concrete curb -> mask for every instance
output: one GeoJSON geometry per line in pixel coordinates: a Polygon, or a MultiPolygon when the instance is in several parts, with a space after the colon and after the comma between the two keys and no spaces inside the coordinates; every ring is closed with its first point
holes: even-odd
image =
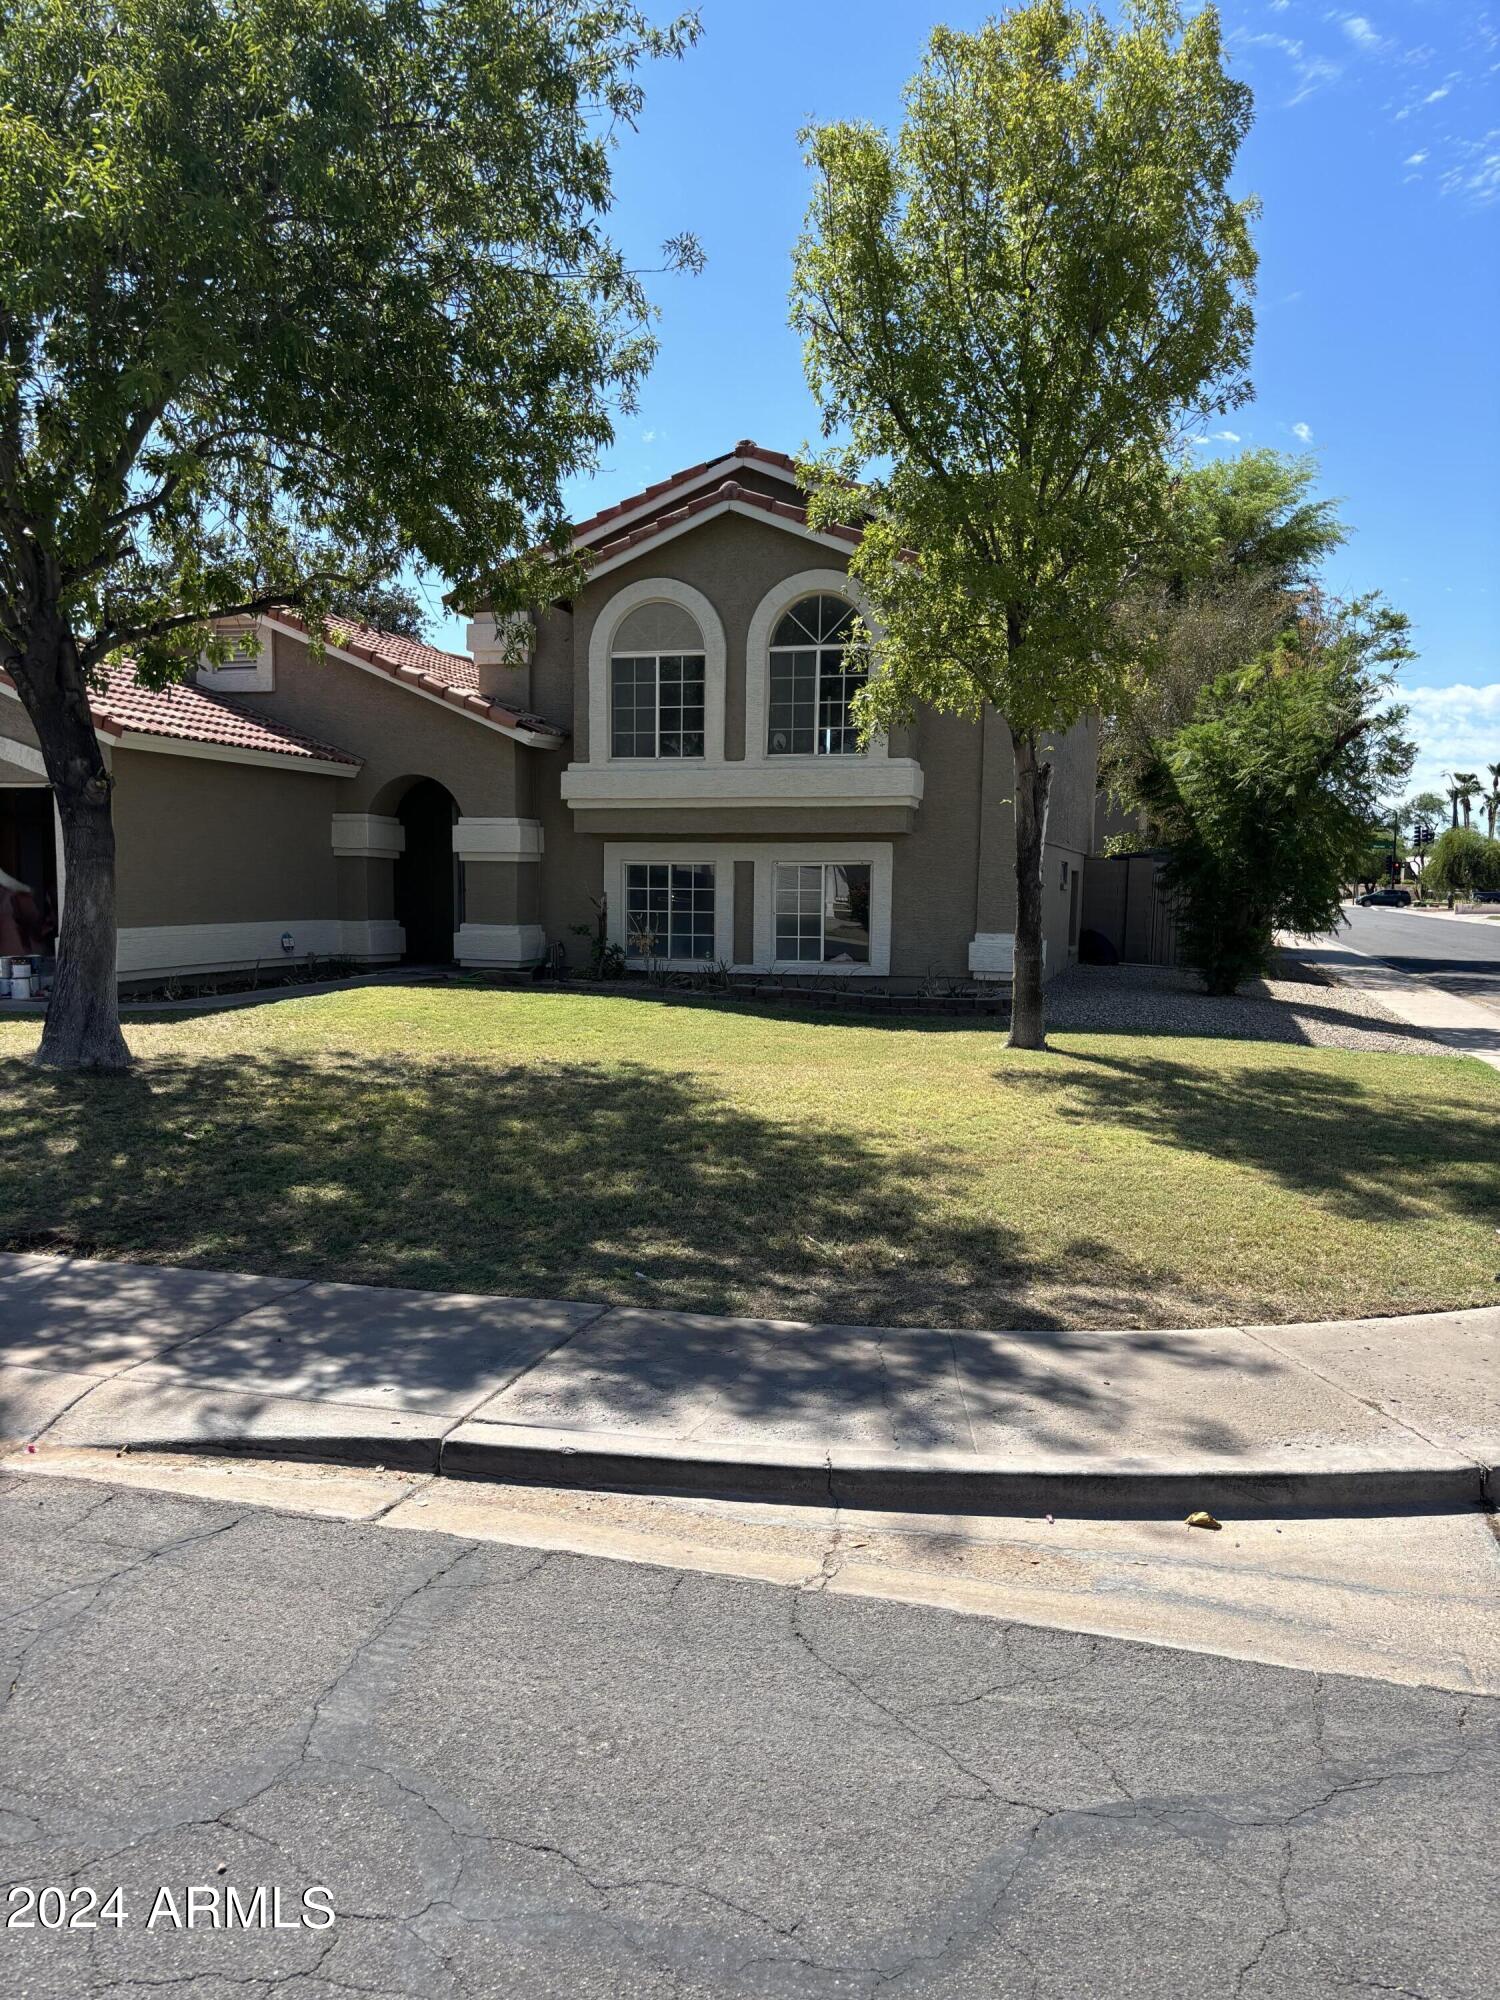
{"type": "Polygon", "coordinates": [[[443,1440],[436,1469],[444,1476],[625,1492],[750,1499],[787,1504],[832,1504],[889,1511],[1023,1514],[1178,1515],[1199,1508],[1274,1515],[1315,1509],[1323,1513],[1443,1510],[1486,1502],[1489,1470],[1455,1453],[1434,1449],[1430,1463],[1391,1463],[1357,1452],[1331,1452],[1316,1468],[1205,1459],[1190,1465],[1145,1459],[1043,1457],[996,1459],[945,1451],[913,1455],[891,1451],[779,1447],[774,1456],[737,1446],[467,1423],[443,1440]]]}
{"type": "Polygon", "coordinates": [[[1453,1510],[1500,1499],[1500,1305],[1366,1320],[1171,1330],[954,1331],[834,1326],[661,1312],[589,1302],[455,1295],[21,1255],[0,1258],[0,1435],[28,1455],[53,1449],[242,1454],[574,1489],[703,1496],[900,1511],[1105,1515],[1453,1510]]]}
{"type": "Polygon", "coordinates": [[[1179,1518],[1197,1508],[1242,1517],[1447,1512],[1486,1506],[1500,1499],[1500,1475],[1482,1462],[1434,1446],[1424,1459],[1332,1448],[1314,1464],[1206,1457],[1187,1463],[1159,1458],[1030,1456],[991,1459],[942,1449],[913,1453],[866,1448],[777,1445],[773,1452],[739,1444],[423,1417],[360,1406],[322,1406],[203,1390],[150,1391],[142,1384],[99,1385],[34,1443],[0,1443],[14,1464],[20,1451],[45,1453],[49,1444],[119,1453],[143,1451],[288,1460],[418,1472],[456,1479],[586,1490],[923,1513],[1179,1518]]]}

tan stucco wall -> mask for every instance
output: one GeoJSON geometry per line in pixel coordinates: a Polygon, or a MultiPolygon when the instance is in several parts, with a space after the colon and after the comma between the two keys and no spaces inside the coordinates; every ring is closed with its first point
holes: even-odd
{"type": "Polygon", "coordinates": [[[560,761],[567,753],[527,752],[511,738],[375,673],[328,655],[314,662],[305,643],[278,633],[273,638],[274,691],[266,695],[236,695],[236,704],[276,717],[317,739],[365,759],[362,771],[345,785],[339,811],[394,813],[407,784],[419,778],[434,778],[452,793],[463,816],[511,816],[518,812],[517,764],[522,755],[557,755],[560,761]]]}
{"type": "Polygon", "coordinates": [[[337,878],[330,838],[330,815],[341,808],[345,782],[328,777],[172,754],[118,750],[112,758],[118,863],[118,921],[122,927],[236,923],[331,918],[338,914],[337,878]]]}
{"type": "Polygon", "coordinates": [[[1053,743],[1052,753],[1054,768],[1049,804],[1047,840],[1069,850],[1087,854],[1094,848],[1094,816],[1099,738],[1098,719],[1090,715],[1053,743]]]}
{"type": "Polygon", "coordinates": [[[0,757],[3,757],[4,743],[7,739],[34,750],[39,748],[39,742],[22,702],[7,690],[0,690],[0,757]]]}
{"type": "Polygon", "coordinates": [[[540,899],[540,872],[535,862],[503,862],[468,859],[464,864],[464,920],[472,924],[532,924],[539,921],[540,899]]]}
{"type": "Polygon", "coordinates": [[[337,906],[339,917],[357,921],[388,921],[394,918],[394,872],[391,860],[382,857],[340,856],[336,858],[337,906]]]}
{"type": "MultiPolygon", "coordinates": [[[[1043,882],[1043,934],[1046,946],[1045,977],[1049,980],[1067,968],[1076,952],[1070,952],[1069,931],[1072,874],[1086,866],[1086,857],[1080,850],[1062,848],[1049,842],[1044,851],[1043,882]],[[1068,864],[1070,881],[1068,888],[1061,885],[1063,862],[1068,864]]],[[[1080,929],[1082,920],[1082,885],[1080,881],[1080,929]]]]}

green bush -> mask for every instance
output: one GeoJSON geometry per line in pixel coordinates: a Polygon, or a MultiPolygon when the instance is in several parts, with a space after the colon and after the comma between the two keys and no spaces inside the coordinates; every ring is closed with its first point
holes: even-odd
{"type": "Polygon", "coordinates": [[[1444,832],[1432,847],[1423,876],[1423,889],[1441,896],[1467,897],[1482,889],[1500,888],[1500,840],[1487,838],[1476,829],[1459,827],[1444,832]]]}

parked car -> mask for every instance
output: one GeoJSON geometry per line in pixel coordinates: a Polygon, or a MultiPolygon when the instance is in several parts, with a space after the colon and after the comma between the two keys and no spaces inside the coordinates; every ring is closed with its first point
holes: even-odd
{"type": "Polygon", "coordinates": [[[1500,889],[1483,889],[1476,892],[1473,900],[1479,904],[1495,904],[1500,905],[1500,889]]]}
{"type": "Polygon", "coordinates": [[[1381,906],[1411,906],[1413,899],[1409,891],[1398,888],[1386,888],[1363,894],[1356,899],[1358,905],[1362,907],[1381,906]]]}

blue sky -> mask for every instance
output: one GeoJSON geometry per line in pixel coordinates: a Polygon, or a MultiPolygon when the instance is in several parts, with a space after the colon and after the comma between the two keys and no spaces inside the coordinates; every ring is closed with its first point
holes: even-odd
{"type": "MultiPolygon", "coordinates": [[[[1313,451],[1355,534],[1329,572],[1342,594],[1378,587],[1413,618],[1420,658],[1404,676],[1422,754],[1414,782],[1429,785],[1444,770],[1500,761],[1500,13],[1455,0],[1409,0],[1359,13],[1298,0],[1232,0],[1222,10],[1234,70],[1255,89],[1257,122],[1241,156],[1239,185],[1262,196],[1255,400],[1219,426],[1203,452],[1263,444],[1313,451]]],[[[790,250],[801,224],[808,186],[796,134],[807,121],[856,116],[891,126],[932,25],[972,26],[997,9],[953,0],[701,0],[704,38],[682,63],[652,70],[641,128],[618,152],[615,232],[637,262],[649,265],[661,240],[685,228],[698,234],[709,260],[702,276],[654,280],[661,346],[656,368],[596,474],[568,493],[576,518],[747,436],[795,452],[817,425],[786,310],[790,250]]],[[[462,625],[446,623],[441,643],[462,645],[462,625]]]]}

